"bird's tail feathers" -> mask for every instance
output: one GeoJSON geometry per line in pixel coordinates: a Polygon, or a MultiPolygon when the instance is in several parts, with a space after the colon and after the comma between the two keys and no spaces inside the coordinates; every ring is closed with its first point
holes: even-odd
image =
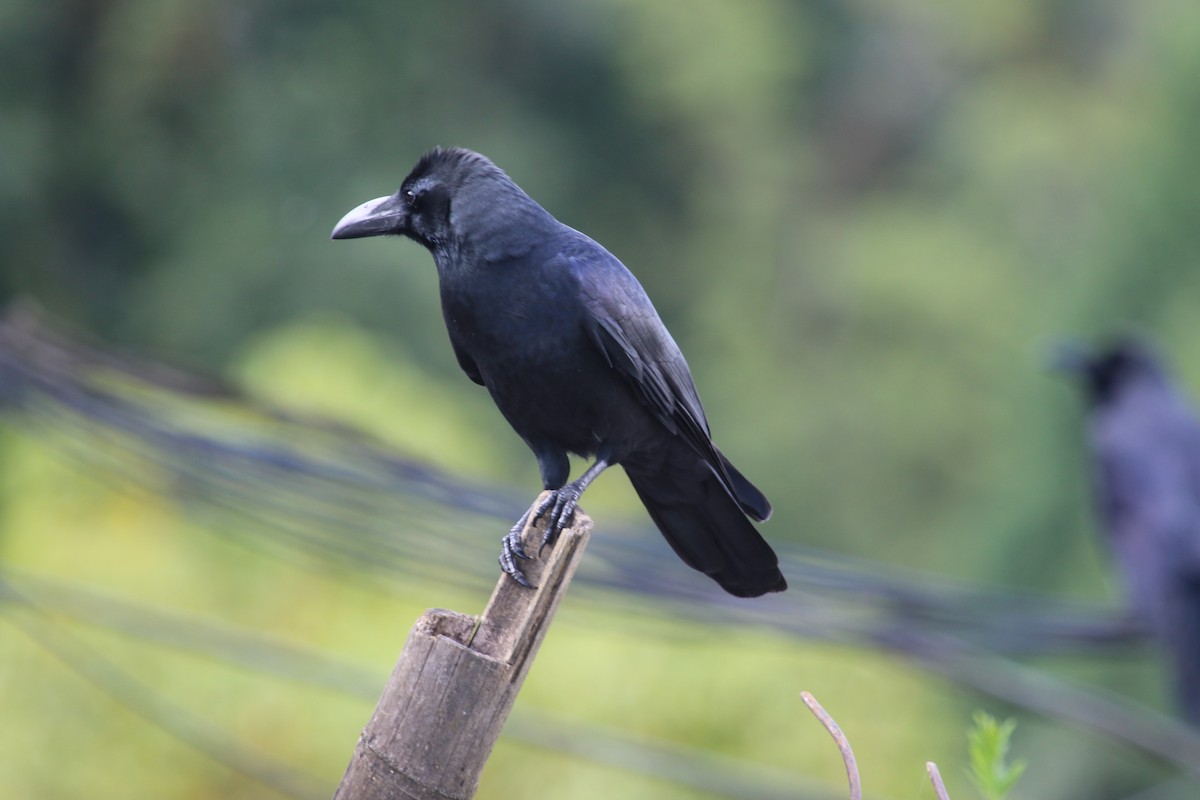
{"type": "MultiPolygon", "coordinates": [[[[629,474],[630,480],[654,522],[675,552],[689,566],[710,576],[728,592],[738,597],[754,597],[787,589],[786,581],[779,569],[777,556],[743,513],[743,501],[734,499],[716,474],[706,468],[706,474],[698,483],[681,486],[675,476],[629,474]]],[[[742,482],[756,493],[769,513],[769,503],[738,473],[742,482]]]]}
{"type": "Polygon", "coordinates": [[[736,469],[723,454],[718,452],[722,465],[730,480],[731,488],[734,496],[745,513],[760,522],[768,520],[772,512],[772,507],[765,495],[736,469]]]}

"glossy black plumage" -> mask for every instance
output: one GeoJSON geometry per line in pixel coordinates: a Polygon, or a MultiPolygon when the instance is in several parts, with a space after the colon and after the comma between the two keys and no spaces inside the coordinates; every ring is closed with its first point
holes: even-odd
{"type": "Polygon", "coordinates": [[[1147,343],[1129,337],[1093,353],[1074,350],[1066,353],[1061,364],[1077,376],[1088,404],[1087,429],[1097,513],[1126,583],[1132,609],[1155,636],[1172,663],[1178,697],[1184,717],[1200,725],[1200,422],[1147,343]]]}
{"type": "Polygon", "coordinates": [[[335,239],[398,233],[428,247],[438,269],[442,308],[452,348],[465,374],[488,389],[499,410],[535,454],[545,488],[555,491],[545,507],[532,507],[505,540],[500,563],[516,580],[525,581],[516,561],[524,557],[517,534],[527,517],[551,514],[551,537],[567,524],[586,485],[610,464],[621,464],[657,526],[681,558],[737,596],[755,596],[787,588],[775,554],[746,517],[764,521],[771,512],[769,501],[716,449],[685,359],[635,277],[598,243],[557,221],[486,158],[469,150],[436,148],[421,159],[395,195],[371,201],[348,213],[332,232],[335,239]],[[597,459],[582,477],[569,483],[568,452],[597,459]]]}

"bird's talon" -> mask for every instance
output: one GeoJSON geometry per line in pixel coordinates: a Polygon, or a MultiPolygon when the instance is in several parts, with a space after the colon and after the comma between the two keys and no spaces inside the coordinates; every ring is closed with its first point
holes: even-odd
{"type": "Polygon", "coordinates": [[[519,569],[514,569],[514,571],[509,574],[518,584],[527,589],[535,589],[536,587],[528,580],[523,572],[519,569]]]}
{"type": "Polygon", "coordinates": [[[556,505],[557,499],[557,492],[551,492],[544,500],[529,512],[526,515],[531,524],[535,524],[542,518],[546,511],[556,505]]]}
{"type": "Polygon", "coordinates": [[[547,546],[553,546],[563,531],[572,525],[577,507],[577,498],[571,497],[560,498],[556,503],[551,516],[546,525],[539,549],[539,556],[547,546]]]}
{"type": "Polygon", "coordinates": [[[502,550],[498,560],[501,569],[519,584],[530,589],[535,588],[528,580],[521,569],[517,565],[515,558],[530,558],[518,546],[514,548],[508,536],[503,539],[502,550]]]}
{"type": "Polygon", "coordinates": [[[528,560],[531,558],[523,548],[522,537],[522,530],[514,527],[502,540],[503,551],[521,559],[528,560]]]}

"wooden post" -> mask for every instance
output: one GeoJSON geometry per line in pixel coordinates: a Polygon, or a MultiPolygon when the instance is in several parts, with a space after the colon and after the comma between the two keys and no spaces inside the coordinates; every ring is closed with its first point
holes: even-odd
{"type": "MultiPolygon", "coordinates": [[[[545,557],[521,563],[536,590],[526,589],[503,573],[484,612],[479,618],[441,609],[430,609],[416,622],[375,711],[360,738],[334,800],[466,800],[476,793],[479,777],[554,614],[582,556],[592,525],[590,518],[577,511],[573,526],[563,531],[553,548],[546,549],[545,557]]],[[[542,527],[527,526],[522,536],[526,552],[537,553],[541,543],[542,527]]]]}

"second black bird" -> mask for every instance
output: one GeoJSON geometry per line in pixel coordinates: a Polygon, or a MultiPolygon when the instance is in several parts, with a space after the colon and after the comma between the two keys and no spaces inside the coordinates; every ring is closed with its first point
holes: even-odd
{"type": "Polygon", "coordinates": [[[335,239],[401,234],[427,247],[436,262],[443,313],[454,354],[468,377],[487,388],[502,414],[535,454],[548,499],[532,506],[504,539],[500,561],[505,571],[522,584],[520,533],[526,522],[548,514],[547,537],[551,540],[568,525],[584,489],[607,467],[620,463],[657,527],[684,562],[714,579],[732,595],[751,597],[787,588],[775,554],[748,519],[766,520],[772,510],[768,501],[716,448],[686,361],[637,280],[616,258],[594,241],[556,220],[488,159],[467,149],[435,149],[421,159],[394,195],[370,201],[349,212],[332,231],[335,239]],[[596,458],[580,478],[570,482],[568,453],[596,458]]]}
{"type": "Polygon", "coordinates": [[[1200,424],[1180,390],[1174,385],[1165,367],[1144,341],[1128,338],[1091,352],[1078,348],[1064,349],[1057,365],[1076,376],[1088,402],[1088,437],[1098,514],[1127,584],[1130,606],[1172,661],[1178,699],[1184,715],[1193,725],[1200,725],[1200,424]]]}

